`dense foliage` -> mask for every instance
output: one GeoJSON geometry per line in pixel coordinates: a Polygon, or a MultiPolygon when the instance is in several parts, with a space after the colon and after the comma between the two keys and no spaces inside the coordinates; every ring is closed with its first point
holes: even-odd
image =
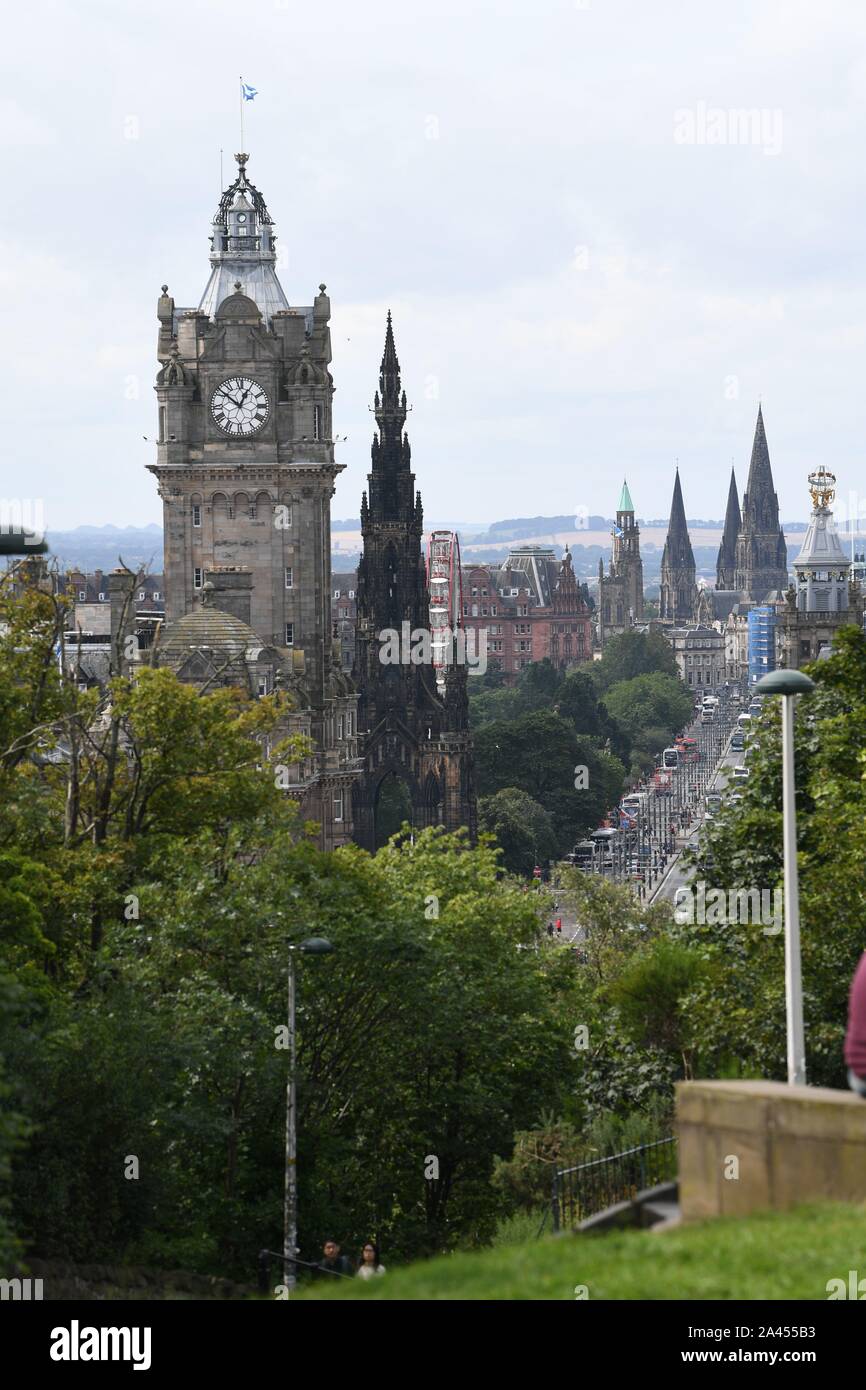
{"type": "Polygon", "coordinates": [[[498,849],[434,830],[394,841],[373,858],[352,847],[329,855],[316,850],[274,774],[274,762],[302,754],[298,739],[280,740],[285,700],[247,700],[235,691],[196,692],[164,671],[140,670],[134,680],[115,680],[104,697],[58,680],[55,644],[66,623],[55,597],[32,588],[15,601],[4,591],[5,630],[0,640],[0,1035],[6,1070],[0,1081],[0,1181],[5,1187],[0,1257],[8,1262],[17,1237],[26,1252],[83,1261],[155,1263],[252,1277],[257,1250],[281,1243],[285,1107],[287,946],[311,935],[327,936],[335,951],[298,961],[299,1195],[301,1247],[314,1257],[324,1235],[336,1233],[350,1251],[373,1233],[392,1259],[489,1239],[512,1199],[491,1181],[496,1159],[546,1106],[559,1110],[576,1082],[568,1001],[576,970],[570,954],[539,947],[542,898],[503,875],[498,849]],[[275,744],[270,762],[263,754],[263,734],[275,744]]]}
{"type": "MultiPolygon", "coordinates": [[[[811,695],[797,698],[795,744],[802,964],[808,1076],[811,1084],[845,1085],[842,1050],[851,977],[866,943],[866,639],[854,626],[837,633],[832,655],[807,669],[818,688],[811,695]]],[[[690,1004],[702,1039],[701,1055],[703,1067],[785,1079],[784,941],[780,922],[683,924],[681,938],[698,945],[715,965],[716,978],[693,991],[690,1004]],[[716,1007],[720,989],[726,1001],[724,1012],[716,1007]]],[[[709,830],[694,864],[693,882],[726,889],[762,890],[781,907],[782,871],[782,810],[780,702],[766,701],[751,744],[749,778],[740,788],[743,798],[736,806],[728,805],[709,830]]]]}

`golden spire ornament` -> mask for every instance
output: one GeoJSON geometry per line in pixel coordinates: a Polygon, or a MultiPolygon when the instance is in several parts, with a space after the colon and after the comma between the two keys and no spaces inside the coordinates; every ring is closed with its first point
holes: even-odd
{"type": "Polygon", "coordinates": [[[808,479],[809,487],[814,507],[822,509],[827,508],[834,499],[836,480],[835,475],[823,466],[809,474],[808,479]]]}

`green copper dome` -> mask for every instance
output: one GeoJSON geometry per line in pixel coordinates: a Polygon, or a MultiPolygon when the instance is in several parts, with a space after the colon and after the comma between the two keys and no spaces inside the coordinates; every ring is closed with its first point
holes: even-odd
{"type": "Polygon", "coordinates": [[[633,512],[634,508],[628,487],[627,482],[624,480],[620,498],[617,510],[620,512],[633,512]]]}

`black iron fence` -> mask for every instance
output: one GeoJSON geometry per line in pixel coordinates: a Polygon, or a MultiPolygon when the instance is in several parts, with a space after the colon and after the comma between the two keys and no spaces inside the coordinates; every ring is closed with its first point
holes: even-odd
{"type": "Polygon", "coordinates": [[[675,1179],[677,1170],[676,1138],[672,1136],[562,1170],[557,1170],[554,1175],[551,1205],[553,1230],[576,1227],[580,1222],[618,1203],[633,1199],[639,1191],[675,1179]]]}

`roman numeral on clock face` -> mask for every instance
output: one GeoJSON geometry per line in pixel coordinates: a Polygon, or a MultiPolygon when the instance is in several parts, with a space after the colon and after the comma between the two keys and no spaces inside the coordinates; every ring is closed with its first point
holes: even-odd
{"type": "Polygon", "coordinates": [[[268,418],[270,410],[267,394],[259,382],[245,376],[235,376],[225,380],[216,387],[211,397],[211,409],[213,418],[218,428],[231,437],[241,437],[253,434],[260,430],[268,418]]]}

